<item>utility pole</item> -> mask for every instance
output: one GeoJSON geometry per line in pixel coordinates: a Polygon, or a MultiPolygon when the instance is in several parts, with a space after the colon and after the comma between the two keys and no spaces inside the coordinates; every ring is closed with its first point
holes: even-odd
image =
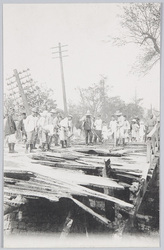
{"type": "Polygon", "coordinates": [[[106,76],[100,74],[101,78],[100,82],[102,83],[102,90],[103,94],[102,107],[102,113],[104,117],[102,118],[106,119],[105,114],[106,99],[105,92],[105,82],[107,78],[106,76]]]}
{"type": "Polygon", "coordinates": [[[51,49],[56,49],[56,48],[59,50],[55,52],[52,52],[52,54],[54,54],[58,53],[59,55],[59,57],[53,57],[55,58],[59,58],[60,60],[61,75],[62,87],[63,99],[64,109],[64,113],[67,115],[68,114],[67,105],[66,93],[65,84],[64,73],[63,64],[63,60],[62,58],[67,56],[68,55],[64,55],[61,53],[68,51],[66,50],[62,50],[62,47],[69,46],[67,45],[61,45],[61,43],[59,43],[57,47],[54,47],[51,49]]]}
{"type": "Polygon", "coordinates": [[[14,71],[14,75],[16,79],[17,84],[19,89],[19,91],[21,95],[23,102],[27,115],[29,115],[31,113],[30,110],[27,100],[26,95],[25,94],[20,80],[19,75],[16,69],[14,71]]]}

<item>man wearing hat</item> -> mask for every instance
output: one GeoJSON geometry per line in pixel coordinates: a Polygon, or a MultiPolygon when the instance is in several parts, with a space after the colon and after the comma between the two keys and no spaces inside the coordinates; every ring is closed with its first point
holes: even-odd
{"type": "Polygon", "coordinates": [[[145,129],[146,131],[145,126],[143,121],[140,121],[139,134],[139,138],[140,142],[144,142],[145,140],[144,136],[145,138],[145,129]]]}
{"type": "MultiPolygon", "coordinates": [[[[47,117],[47,126],[46,126],[48,134],[47,132],[47,150],[50,150],[51,148],[51,146],[53,138],[54,138],[55,142],[56,142],[57,132],[56,127],[55,121],[58,113],[56,109],[51,109],[51,110],[47,117]]],[[[55,144],[56,145],[57,143],[55,143],[55,144]]]]}
{"type": "Polygon", "coordinates": [[[36,112],[35,116],[36,122],[36,127],[34,135],[33,148],[33,149],[37,149],[36,146],[37,142],[39,139],[39,130],[38,123],[40,118],[40,114],[38,110],[38,108],[36,108],[36,112]]]}
{"type": "Polygon", "coordinates": [[[54,129],[54,138],[55,146],[59,146],[59,136],[60,122],[62,118],[63,118],[61,113],[59,111],[55,110],[54,109],[53,118],[53,122],[52,122],[54,129]]]}
{"type": "Polygon", "coordinates": [[[71,138],[73,135],[73,117],[70,113],[68,116],[68,134],[67,143],[69,147],[71,143],[71,138]]]}
{"type": "Polygon", "coordinates": [[[18,128],[21,132],[21,137],[23,142],[25,143],[27,138],[27,134],[26,134],[24,122],[25,121],[27,116],[26,117],[26,112],[24,111],[22,111],[21,116],[21,120],[19,121],[18,128]]]}
{"type": "Polygon", "coordinates": [[[83,121],[83,126],[85,133],[85,141],[87,146],[88,144],[88,139],[91,145],[92,143],[92,139],[93,137],[92,132],[93,126],[93,122],[90,111],[88,110],[83,121]]]}
{"type": "Polygon", "coordinates": [[[102,121],[101,116],[99,113],[97,117],[95,120],[94,125],[95,129],[94,138],[94,143],[98,142],[97,141],[97,137],[100,143],[101,141],[102,143],[102,121]]]}
{"type": "Polygon", "coordinates": [[[116,135],[117,137],[116,142],[116,146],[119,144],[124,144],[124,119],[125,121],[124,117],[120,111],[116,111],[115,116],[116,114],[117,120],[117,135],[116,135]]]}
{"type": "Polygon", "coordinates": [[[34,108],[30,111],[32,111],[31,114],[32,115],[27,116],[27,117],[24,124],[25,126],[25,130],[27,134],[26,150],[26,153],[28,153],[29,146],[30,148],[30,152],[32,151],[33,147],[35,132],[37,123],[36,116],[37,110],[38,109],[34,108]]]}
{"type": "Polygon", "coordinates": [[[128,116],[124,115],[124,133],[123,144],[127,143],[128,141],[129,143],[129,138],[130,124],[128,120],[127,121],[127,117],[128,116]]]}
{"type": "Polygon", "coordinates": [[[59,132],[60,141],[62,148],[66,147],[68,146],[67,142],[68,136],[68,117],[62,117],[61,121],[60,122],[60,134],[59,132]]]}
{"type": "Polygon", "coordinates": [[[130,140],[134,141],[138,141],[139,135],[139,126],[135,118],[134,120],[133,118],[132,123],[132,139],[130,140]]]}
{"type": "Polygon", "coordinates": [[[111,120],[109,125],[110,129],[110,134],[112,138],[114,146],[115,148],[116,144],[116,140],[117,136],[116,138],[117,132],[117,122],[114,115],[112,115],[111,120]]]}
{"type": "Polygon", "coordinates": [[[14,110],[13,108],[10,108],[9,111],[6,112],[4,123],[4,129],[6,141],[8,144],[9,149],[9,153],[16,153],[16,151],[14,149],[16,141],[16,126],[15,122],[13,118],[14,110]]]}

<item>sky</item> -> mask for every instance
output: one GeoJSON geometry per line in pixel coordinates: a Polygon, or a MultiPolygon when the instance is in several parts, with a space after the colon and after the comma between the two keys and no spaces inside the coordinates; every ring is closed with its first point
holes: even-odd
{"type": "Polygon", "coordinates": [[[86,88],[94,83],[98,83],[102,75],[106,77],[106,83],[113,87],[109,94],[111,96],[119,96],[127,103],[133,100],[136,91],[138,98],[143,98],[143,107],[150,108],[151,104],[154,108],[159,109],[160,79],[160,64],[156,65],[151,72],[144,77],[140,77],[136,74],[130,73],[131,68],[135,61],[140,49],[137,45],[130,44],[120,47],[114,46],[110,41],[109,36],[117,36],[122,32],[118,15],[121,14],[121,8],[122,4],[103,3],[91,4],[3,4],[3,51],[4,91],[6,91],[6,83],[5,79],[13,74],[13,70],[17,69],[19,72],[29,68],[31,73],[32,78],[40,84],[44,83],[48,88],[52,88],[54,91],[55,98],[59,107],[63,108],[60,63],[58,58],[53,59],[52,51],[58,51],[50,48],[58,46],[59,42],[64,45],[69,45],[62,48],[69,51],[63,53],[69,57],[63,57],[63,63],[67,100],[77,104],[79,100],[78,87],[86,88]]]}

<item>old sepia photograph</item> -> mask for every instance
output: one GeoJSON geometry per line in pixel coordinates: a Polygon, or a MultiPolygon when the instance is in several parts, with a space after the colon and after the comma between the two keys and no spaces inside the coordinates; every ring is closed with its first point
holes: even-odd
{"type": "Polygon", "coordinates": [[[148,2],[119,3],[31,3],[3,4],[3,139],[2,144],[4,156],[3,169],[3,241],[5,248],[111,247],[160,247],[160,96],[160,73],[161,3],[148,2]]]}

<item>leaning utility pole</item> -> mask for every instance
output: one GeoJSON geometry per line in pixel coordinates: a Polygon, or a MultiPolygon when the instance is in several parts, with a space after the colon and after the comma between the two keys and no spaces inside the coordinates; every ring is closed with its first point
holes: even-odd
{"type": "Polygon", "coordinates": [[[54,49],[58,48],[58,51],[54,52],[51,53],[54,54],[58,53],[59,55],[59,57],[53,57],[55,58],[59,58],[60,60],[61,75],[62,85],[63,101],[64,107],[64,111],[66,115],[68,114],[67,105],[66,92],[65,87],[64,72],[63,66],[63,62],[62,58],[68,56],[66,55],[61,54],[66,51],[68,50],[63,50],[63,52],[61,48],[69,45],[61,45],[61,43],[59,43],[57,47],[53,47],[52,49],[54,49]]]}
{"type": "Polygon", "coordinates": [[[30,110],[27,100],[26,96],[24,92],[24,90],[21,83],[19,76],[19,75],[16,69],[14,70],[14,74],[17,84],[17,85],[19,89],[20,94],[22,98],[23,102],[27,115],[29,115],[31,113],[30,110]]]}

